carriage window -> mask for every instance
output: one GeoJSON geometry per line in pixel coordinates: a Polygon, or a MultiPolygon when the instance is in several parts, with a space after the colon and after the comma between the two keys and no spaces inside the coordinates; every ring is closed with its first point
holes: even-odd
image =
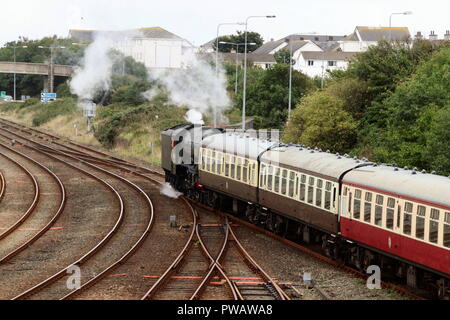
{"type": "Polygon", "coordinates": [[[247,159],[244,159],[244,163],[242,169],[242,181],[246,183],[248,179],[248,169],[249,163],[247,159]]]}
{"type": "Polygon", "coordinates": [[[438,241],[439,220],[439,216],[440,214],[439,210],[433,208],[431,211],[430,218],[431,218],[430,222],[429,231],[429,241],[433,243],[437,243],[438,241]]]}
{"type": "Polygon", "coordinates": [[[291,171],[289,173],[289,181],[288,196],[290,197],[294,197],[295,179],[295,172],[291,171]]]}
{"type": "Polygon", "coordinates": [[[347,196],[348,190],[348,188],[346,187],[344,187],[343,194],[343,196],[347,196]]]}
{"type": "Polygon", "coordinates": [[[448,248],[450,248],[450,212],[445,212],[444,227],[443,241],[443,245],[448,248]]]}
{"type": "Polygon", "coordinates": [[[405,212],[412,213],[413,204],[409,202],[405,202],[405,212]]]}
{"type": "Polygon", "coordinates": [[[393,198],[388,198],[387,203],[386,218],[386,228],[391,229],[393,229],[394,221],[394,217],[395,199],[393,198]]]}
{"type": "Polygon", "coordinates": [[[268,173],[267,177],[268,179],[267,184],[267,188],[268,190],[272,190],[273,178],[273,168],[274,167],[270,166],[268,168],[268,173]]]}
{"type": "Polygon", "coordinates": [[[212,151],[211,160],[211,172],[214,173],[215,173],[216,169],[215,167],[216,165],[216,152],[214,151],[212,151]]]}
{"type": "Polygon", "coordinates": [[[382,217],[383,205],[384,197],[381,195],[376,195],[376,199],[375,214],[375,225],[381,226],[382,224],[382,217]]]}
{"type": "Polygon", "coordinates": [[[256,165],[254,163],[250,163],[249,161],[249,182],[252,186],[253,185],[256,183],[255,177],[256,179],[256,165]]]}
{"type": "Polygon", "coordinates": [[[236,180],[241,180],[242,164],[242,158],[236,158],[236,180]]]}
{"type": "Polygon", "coordinates": [[[372,203],[371,205],[372,197],[372,193],[368,192],[365,193],[364,213],[364,221],[366,222],[370,222],[371,220],[371,213],[372,203]]]}
{"type": "Polygon", "coordinates": [[[314,186],[314,177],[309,177],[309,184],[310,186],[314,186]]]}
{"type": "Polygon", "coordinates": [[[319,179],[317,179],[317,188],[320,188],[320,190],[323,186],[323,180],[319,179]]]}
{"type": "Polygon", "coordinates": [[[403,223],[403,233],[409,235],[411,234],[411,214],[404,212],[403,223]]]}
{"type": "Polygon", "coordinates": [[[301,201],[305,201],[306,185],[303,183],[301,183],[300,186],[299,197],[301,201]]]}
{"type": "Polygon", "coordinates": [[[209,155],[207,155],[206,162],[206,171],[210,172],[211,170],[211,157],[210,159],[209,155]]]}
{"type": "Polygon", "coordinates": [[[225,163],[225,176],[228,177],[230,176],[230,169],[231,157],[229,155],[225,155],[226,160],[225,163]]]}
{"type": "Polygon", "coordinates": [[[286,195],[287,185],[287,171],[286,169],[282,169],[281,187],[281,193],[284,195],[286,195]]]}
{"type": "Polygon", "coordinates": [[[322,205],[322,189],[317,188],[316,191],[316,206],[317,206],[321,207],[322,205]]]}
{"type": "Polygon", "coordinates": [[[266,166],[263,164],[261,164],[260,167],[260,187],[266,187],[266,180],[267,174],[266,170],[267,170],[266,166]]]}
{"type": "Polygon", "coordinates": [[[310,185],[308,187],[308,203],[313,204],[313,195],[314,187],[310,185]]]}
{"type": "Polygon", "coordinates": [[[280,184],[280,168],[276,168],[275,170],[274,177],[274,192],[279,192],[280,188],[279,190],[280,184]]]}
{"type": "Polygon", "coordinates": [[[424,206],[420,205],[417,206],[416,226],[416,237],[420,239],[424,239],[425,217],[426,208],[424,206]]]}
{"type": "Polygon", "coordinates": [[[423,218],[424,217],[416,216],[416,237],[420,239],[424,239],[424,233],[425,223],[425,219],[423,218]]]}
{"type": "Polygon", "coordinates": [[[217,153],[217,163],[216,161],[217,168],[217,172],[218,174],[222,174],[222,167],[223,157],[221,153],[217,153]]]}
{"type": "Polygon", "coordinates": [[[355,197],[353,205],[353,218],[356,219],[360,219],[360,212],[361,204],[361,200],[357,199],[356,200],[356,195],[355,193],[355,197]]]}
{"type": "Polygon", "coordinates": [[[331,190],[332,186],[331,182],[326,182],[325,189],[325,201],[324,208],[328,210],[330,210],[331,206],[331,190]]]}
{"type": "Polygon", "coordinates": [[[235,172],[236,168],[235,163],[235,159],[236,158],[232,157],[229,159],[231,160],[230,167],[230,177],[234,179],[235,177],[235,172]]]}
{"type": "Polygon", "coordinates": [[[301,183],[306,183],[306,175],[303,175],[302,173],[301,178],[301,183]]]}

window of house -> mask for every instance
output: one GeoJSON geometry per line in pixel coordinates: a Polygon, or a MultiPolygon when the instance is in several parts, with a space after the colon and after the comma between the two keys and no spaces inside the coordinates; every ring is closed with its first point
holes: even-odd
{"type": "Polygon", "coordinates": [[[330,67],[337,66],[337,61],[328,61],[328,66],[330,67]]]}
{"type": "Polygon", "coordinates": [[[328,39],[329,41],[333,41],[333,36],[329,36],[328,39]]]}
{"type": "Polygon", "coordinates": [[[314,65],[314,61],[312,60],[308,60],[308,66],[313,66],[314,65]]]}

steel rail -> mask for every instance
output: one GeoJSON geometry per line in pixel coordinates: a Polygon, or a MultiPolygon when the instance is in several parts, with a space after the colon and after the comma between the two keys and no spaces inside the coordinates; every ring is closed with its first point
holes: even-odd
{"type": "MultiPolygon", "coordinates": [[[[46,155],[51,158],[59,161],[78,171],[83,173],[89,176],[98,181],[104,185],[115,194],[116,198],[118,199],[120,208],[118,217],[114,225],[104,237],[101,241],[97,243],[94,247],[80,258],[66,267],[34,286],[30,288],[16,296],[11,300],[23,299],[32,295],[36,293],[45,287],[64,276],[69,268],[75,265],[81,265],[84,263],[104,246],[117,231],[122,223],[124,218],[124,205],[123,200],[117,190],[106,181],[91,173],[83,169],[73,165],[49,154],[46,155]]],[[[38,149],[27,146],[30,148],[40,152],[38,149]]]]}
{"type": "Polygon", "coordinates": [[[58,176],[51,171],[45,166],[39,163],[33,159],[22,153],[7,146],[2,143],[0,143],[3,147],[29,160],[50,174],[54,179],[58,185],[60,190],[61,198],[58,210],[56,212],[52,217],[50,221],[33,236],[20,246],[1,258],[0,259],[0,264],[5,262],[9,260],[27,248],[33,243],[41,237],[46,231],[50,229],[62,213],[66,203],[66,193],[64,185],[58,176]]]}
{"type": "Polygon", "coordinates": [[[157,291],[170,277],[174,273],[176,269],[184,259],[190,250],[194,242],[195,228],[197,224],[198,218],[198,213],[185,198],[182,198],[185,203],[191,210],[193,217],[193,227],[190,235],[185,245],[178,256],[176,257],[174,261],[158,279],[152,286],[144,295],[141,299],[142,300],[150,299],[157,291]]]}
{"type": "MultiPolygon", "coordinates": [[[[150,232],[154,219],[154,211],[153,204],[145,192],[135,184],[128,180],[116,174],[82,160],[76,158],[59,151],[53,150],[59,154],[79,161],[86,165],[101,171],[118,179],[129,185],[145,197],[150,209],[150,214],[147,226],[144,232],[138,240],[133,244],[132,248],[128,251],[118,260],[93,278],[91,279],[82,286],[63,297],[65,299],[70,297],[85,290],[106,275],[111,270],[122,263],[132,255],[143,242],[150,232]]],[[[67,268],[62,270],[36,286],[30,289],[31,291],[25,292],[21,295],[15,298],[22,298],[36,292],[57,279],[63,275],[67,268]]],[[[70,265],[82,264],[90,257],[100,249],[100,246],[97,246],[77,261],[70,265]]]]}
{"type": "MultiPolygon", "coordinates": [[[[7,159],[14,164],[20,168],[31,180],[33,185],[34,193],[33,201],[23,215],[12,225],[8,228],[2,233],[0,235],[0,241],[6,237],[18,228],[34,211],[37,205],[40,198],[40,190],[39,185],[34,175],[25,167],[17,161],[3,153],[0,153],[1,156],[7,159]]],[[[1,177],[3,181],[2,180],[2,185],[5,185],[3,174],[1,177]]],[[[0,195],[0,199],[2,198],[4,190],[2,187],[2,194],[0,195]]],[[[0,146],[4,146],[1,142],[0,146]]]]}
{"type": "Polygon", "coordinates": [[[1,201],[2,200],[5,193],[6,187],[6,181],[3,173],[0,169],[0,203],[1,201]]]}
{"type": "Polygon", "coordinates": [[[197,225],[196,230],[197,237],[200,243],[203,250],[207,255],[211,261],[210,267],[202,281],[194,292],[190,298],[190,300],[195,300],[200,299],[201,295],[205,289],[216,269],[224,278],[228,284],[229,289],[232,295],[234,300],[238,300],[238,296],[233,284],[229,277],[228,277],[220,264],[220,260],[223,259],[226,248],[229,242],[229,230],[230,228],[227,216],[225,219],[225,225],[224,223],[225,231],[225,236],[222,243],[220,250],[216,258],[214,259],[205,245],[203,240],[200,234],[199,230],[200,224],[197,225]]]}

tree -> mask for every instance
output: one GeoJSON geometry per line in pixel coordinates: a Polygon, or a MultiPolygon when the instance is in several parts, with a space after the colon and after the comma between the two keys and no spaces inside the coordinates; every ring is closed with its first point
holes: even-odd
{"type": "Polygon", "coordinates": [[[291,120],[285,131],[283,141],[291,142],[333,151],[346,152],[350,151],[357,139],[357,123],[350,114],[344,109],[345,104],[343,100],[321,91],[317,91],[304,98],[300,104],[293,110],[291,120]]]}
{"type": "MultiPolygon", "coordinates": [[[[259,33],[255,32],[247,32],[247,43],[255,43],[255,45],[247,45],[247,52],[253,52],[263,44],[263,39],[259,33]]],[[[219,37],[219,42],[223,41],[224,42],[230,42],[236,44],[241,44],[245,43],[245,32],[241,31],[237,31],[237,35],[233,35],[223,36],[219,37]]],[[[231,52],[232,49],[236,50],[236,45],[224,44],[219,44],[219,52],[231,52]]],[[[240,45],[237,52],[244,53],[245,49],[244,45],[240,45]]],[[[213,47],[214,51],[216,50],[216,38],[213,42],[213,47]]]]}
{"type": "MultiPolygon", "coordinates": [[[[275,53],[274,56],[275,59],[277,63],[280,63],[289,64],[290,58],[290,52],[288,49],[284,48],[275,53]]],[[[296,64],[295,63],[295,60],[292,60],[292,65],[296,64]]]]}
{"type": "MultiPolygon", "coordinates": [[[[289,69],[289,65],[283,64],[277,64],[266,70],[252,67],[258,71],[248,72],[246,103],[246,113],[250,116],[258,116],[261,120],[259,126],[266,128],[279,128],[283,127],[287,119],[288,107],[289,69]]],[[[312,87],[312,82],[306,75],[294,70],[292,72],[292,105],[293,107],[299,102],[300,98],[308,92],[312,87]]],[[[235,104],[237,108],[242,108],[242,92],[239,92],[235,99],[235,104]]]]}

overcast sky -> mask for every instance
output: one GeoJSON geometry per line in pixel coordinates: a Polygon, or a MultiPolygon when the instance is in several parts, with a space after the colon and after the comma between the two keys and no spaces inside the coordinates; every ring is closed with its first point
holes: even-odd
{"type": "MultiPolygon", "coordinates": [[[[450,29],[450,0],[338,0],[223,0],[219,1],[213,0],[87,0],[1,0],[0,37],[0,46],[9,41],[16,40],[20,36],[36,39],[54,34],[66,37],[70,28],[118,30],[143,27],[160,26],[186,39],[197,46],[215,38],[218,23],[244,21],[249,15],[276,15],[276,19],[249,19],[249,30],[259,32],[266,42],[272,38],[277,39],[292,33],[312,33],[336,35],[347,35],[353,32],[355,26],[388,26],[390,13],[408,11],[413,11],[412,15],[395,15],[392,19],[392,26],[408,26],[413,35],[419,30],[426,36],[433,30],[442,38],[445,31],[450,29]]],[[[234,33],[237,28],[232,26],[222,26],[221,34],[234,33]]]]}

